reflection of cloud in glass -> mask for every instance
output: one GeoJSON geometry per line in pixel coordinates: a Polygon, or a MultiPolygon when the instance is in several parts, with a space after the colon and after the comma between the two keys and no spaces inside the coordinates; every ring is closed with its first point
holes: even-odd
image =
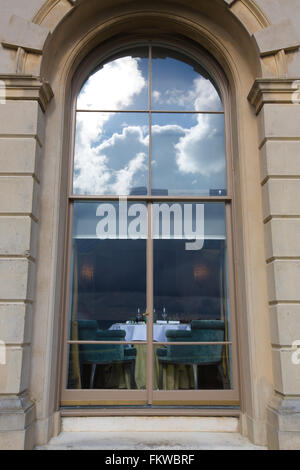
{"type": "Polygon", "coordinates": [[[152,93],[152,97],[155,102],[159,102],[161,95],[161,94],[158,90],[154,90],[152,93]]]}
{"type": "Polygon", "coordinates": [[[139,59],[128,56],[120,58],[108,63],[101,69],[90,77],[82,89],[78,97],[77,106],[78,109],[90,109],[107,110],[124,109],[131,105],[134,95],[139,95],[146,85],[146,81],[139,67],[139,59]]]}
{"type": "MultiPolygon", "coordinates": [[[[148,132],[148,114],[88,113],[79,113],[77,115],[77,124],[74,169],[74,194],[130,194],[134,189],[147,187],[149,137],[148,132]]],[[[224,127],[223,116],[203,114],[191,115],[166,114],[160,116],[153,114],[153,153],[152,157],[153,187],[184,193],[200,194],[202,190],[226,187],[225,168],[224,127]]],[[[91,76],[82,89],[78,98],[78,109],[132,109],[138,102],[142,103],[147,89],[143,59],[123,57],[107,64],[100,70],[91,76]]],[[[199,75],[189,82],[193,85],[187,92],[177,75],[172,82],[173,87],[161,86],[154,88],[152,95],[153,101],[157,107],[167,107],[182,108],[219,110],[222,105],[218,94],[211,81],[199,75]]]]}
{"type": "Polygon", "coordinates": [[[209,190],[226,188],[224,129],[224,119],[222,115],[211,115],[203,114],[195,116],[188,115],[169,114],[165,115],[154,115],[153,120],[154,124],[152,128],[152,159],[155,163],[152,167],[152,185],[154,189],[168,190],[169,194],[209,194],[209,190]]]}
{"type": "Polygon", "coordinates": [[[193,88],[188,91],[175,88],[170,88],[162,95],[159,91],[153,92],[153,99],[161,104],[166,104],[170,106],[170,109],[175,106],[175,109],[182,108],[188,110],[199,110],[222,111],[222,104],[219,96],[211,81],[202,77],[193,80],[193,88]]]}
{"type": "Polygon", "coordinates": [[[152,83],[153,87],[152,96],[153,108],[162,110],[177,111],[175,110],[188,111],[222,111],[223,107],[220,97],[212,79],[204,68],[200,64],[177,51],[154,46],[152,50],[152,83]]]}
{"type": "Polygon", "coordinates": [[[81,147],[79,143],[76,147],[75,169],[74,180],[74,192],[85,194],[118,194],[125,195],[130,193],[130,189],[134,186],[145,186],[146,181],[147,163],[147,155],[148,137],[143,134],[143,126],[129,126],[123,128],[121,134],[115,133],[97,146],[85,146],[81,147]]]}
{"type": "MultiPolygon", "coordinates": [[[[138,66],[139,60],[131,57],[124,57],[111,62],[90,77],[82,89],[78,97],[77,106],[78,109],[123,109],[129,106],[133,101],[135,96],[139,95],[146,85],[146,83],[138,66]]],[[[90,114],[86,113],[77,115],[77,122],[83,124],[79,127],[79,131],[82,135],[81,141],[86,142],[86,146],[90,146],[94,141],[99,139],[99,134],[101,134],[104,123],[109,119],[109,115],[102,113],[97,115],[99,119],[95,119],[95,114],[90,114]]]]}
{"type": "Polygon", "coordinates": [[[176,160],[179,170],[184,173],[199,174],[205,176],[210,176],[211,174],[218,173],[225,170],[224,139],[221,131],[214,122],[214,116],[208,115],[197,115],[197,125],[187,130],[185,136],[181,137],[175,146],[176,152],[176,160]]]}
{"type": "MultiPolygon", "coordinates": [[[[178,124],[165,124],[161,123],[152,125],[153,149],[152,170],[154,187],[159,188],[185,190],[198,193],[202,190],[225,187],[225,161],[223,116],[206,115],[188,116],[185,123],[185,116],[178,116],[172,118],[178,120],[178,124]]],[[[104,126],[103,132],[108,138],[100,137],[98,145],[82,146],[77,138],[75,165],[74,188],[75,193],[92,194],[130,194],[132,187],[146,187],[149,137],[147,126],[141,125],[120,125],[112,124],[112,132],[107,131],[110,121],[104,126]]],[[[111,117],[112,123],[117,118],[114,113],[111,117]]]]}
{"type": "MultiPolygon", "coordinates": [[[[120,125],[110,133],[110,137],[103,141],[104,131],[109,123],[113,119],[114,113],[77,113],[76,145],[74,167],[74,192],[86,194],[127,194],[133,181],[135,175],[145,171],[146,158],[144,138],[142,128],[129,126],[123,128],[122,134],[117,134],[115,130],[119,131],[122,126],[120,125]],[[111,165],[113,158],[110,149],[116,148],[120,149],[118,144],[127,140],[126,147],[122,147],[122,154],[127,156],[122,159],[120,154],[114,156],[120,160],[114,169],[111,165]],[[133,143],[135,139],[141,144],[139,149],[134,149],[133,143]],[[129,140],[133,144],[128,147],[129,140]]],[[[123,57],[107,64],[100,70],[90,77],[79,94],[77,105],[78,109],[125,109],[130,106],[146,86],[146,82],[139,67],[139,59],[130,57],[123,57]]],[[[141,185],[146,184],[143,177],[141,185]]]]}

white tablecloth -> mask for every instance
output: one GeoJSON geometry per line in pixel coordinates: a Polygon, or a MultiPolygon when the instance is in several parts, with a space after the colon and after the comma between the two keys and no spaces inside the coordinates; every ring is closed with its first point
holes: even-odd
{"type": "MultiPolygon", "coordinates": [[[[147,332],[145,324],[131,324],[117,323],[112,325],[109,329],[112,330],[125,330],[126,334],[125,341],[147,341],[147,332]]],[[[161,342],[166,342],[167,340],[165,333],[168,330],[182,330],[186,331],[191,329],[189,324],[158,324],[154,323],[153,335],[154,341],[161,342]]]]}

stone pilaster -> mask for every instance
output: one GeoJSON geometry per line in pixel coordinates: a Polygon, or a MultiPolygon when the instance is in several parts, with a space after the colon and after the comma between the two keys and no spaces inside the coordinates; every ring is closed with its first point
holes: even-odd
{"type": "Polygon", "coordinates": [[[255,106],[259,121],[261,169],[261,181],[263,196],[263,208],[265,231],[265,249],[268,277],[274,381],[274,397],[268,408],[268,444],[271,449],[300,449],[300,365],[298,360],[300,353],[295,344],[300,338],[300,203],[300,110],[297,80],[288,80],[257,80],[253,87],[249,96],[251,103],[255,106]]]}
{"type": "Polygon", "coordinates": [[[0,110],[0,339],[2,347],[2,361],[0,361],[0,449],[30,449],[33,445],[33,426],[35,415],[34,403],[30,399],[29,392],[31,331],[34,312],[35,286],[35,275],[39,218],[39,205],[40,183],[39,169],[44,137],[44,113],[52,94],[50,87],[35,77],[2,75],[0,78],[2,86],[0,110]],[[5,351],[3,358],[3,347],[5,351]],[[3,84],[5,89],[3,94],[3,84]]]}

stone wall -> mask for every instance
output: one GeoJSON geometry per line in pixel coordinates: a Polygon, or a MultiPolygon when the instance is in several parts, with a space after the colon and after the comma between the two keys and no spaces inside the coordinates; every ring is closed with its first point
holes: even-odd
{"type": "MultiPolygon", "coordinates": [[[[300,448],[300,366],[293,363],[293,342],[300,339],[300,250],[298,241],[300,233],[300,106],[297,100],[297,81],[300,77],[300,0],[206,0],[198,4],[189,0],[160,1],[157,6],[182,34],[189,18],[195,32],[189,33],[220,60],[224,57],[236,83],[237,123],[244,121],[244,131],[239,133],[237,145],[239,157],[235,171],[240,173],[242,226],[244,231],[243,249],[245,277],[243,344],[243,355],[248,357],[250,379],[246,378],[247,371],[241,371],[243,402],[243,433],[259,444],[269,443],[270,448],[300,448]],[[256,279],[268,279],[269,312],[264,300],[264,286],[258,288],[256,279]],[[252,129],[254,118],[259,134],[247,148],[247,128],[252,129]],[[265,233],[265,247],[256,247],[250,232],[256,226],[257,244],[260,239],[260,231],[265,233]],[[238,85],[243,70],[247,71],[244,61],[248,61],[249,71],[246,81],[238,85]],[[256,173],[256,155],[261,167],[260,181],[256,173]],[[260,186],[261,194],[251,194],[251,189],[260,186]],[[269,371],[269,354],[273,359],[273,373],[269,371]],[[252,109],[246,99],[253,84],[249,97],[252,109]],[[207,22],[206,33],[202,27],[203,22],[207,22]],[[174,20],[170,17],[169,11],[174,12],[174,20]],[[224,9],[224,15],[216,14],[224,9]],[[269,318],[271,327],[268,334],[269,318]]],[[[56,75],[55,56],[64,53],[54,48],[60,43],[67,59],[74,53],[74,64],[81,52],[75,53],[70,42],[72,22],[81,17],[83,23],[72,26],[84,40],[87,31],[95,30],[94,36],[90,32],[90,49],[96,44],[97,28],[88,17],[104,18],[107,7],[113,3],[130,12],[151,12],[153,2],[108,1],[82,0],[0,0],[0,83],[6,87],[6,102],[0,105],[0,338],[6,345],[6,365],[0,365],[0,448],[29,448],[48,439],[54,433],[53,418],[56,412],[53,381],[58,377],[56,366],[50,366],[58,349],[55,331],[59,321],[59,301],[52,299],[50,289],[55,287],[55,262],[50,269],[47,256],[58,252],[59,227],[50,235],[40,227],[48,209],[51,213],[50,221],[58,221],[59,199],[49,195],[50,178],[47,166],[57,158],[55,177],[59,179],[62,174],[59,151],[52,153],[56,136],[54,122],[55,105],[60,109],[59,121],[63,127],[63,73],[56,75]],[[44,422],[46,431],[40,432],[37,422],[44,422]],[[43,291],[47,291],[48,303],[41,300],[43,291]],[[36,285],[36,271],[40,274],[36,285]],[[65,33],[66,40],[59,42],[65,33]],[[49,269],[49,280],[45,275],[49,269]]]]}

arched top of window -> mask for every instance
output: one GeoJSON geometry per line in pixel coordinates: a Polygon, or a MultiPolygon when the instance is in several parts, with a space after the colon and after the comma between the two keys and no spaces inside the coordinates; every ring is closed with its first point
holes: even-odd
{"type": "Polygon", "coordinates": [[[80,91],[77,102],[77,109],[103,110],[146,110],[150,109],[154,110],[200,112],[211,112],[223,110],[222,102],[217,87],[209,73],[202,66],[193,59],[180,52],[160,46],[146,47],[146,46],[131,48],[114,55],[105,61],[92,72],[80,91]],[[149,91],[151,87],[151,105],[149,91]]]}
{"type": "Polygon", "coordinates": [[[95,69],[83,85],[77,98],[76,116],[76,138],[74,164],[73,194],[89,195],[152,195],[197,196],[222,195],[226,194],[226,167],[223,105],[217,85],[209,72],[196,60],[173,48],[149,43],[129,48],[107,58],[95,69]]]}

